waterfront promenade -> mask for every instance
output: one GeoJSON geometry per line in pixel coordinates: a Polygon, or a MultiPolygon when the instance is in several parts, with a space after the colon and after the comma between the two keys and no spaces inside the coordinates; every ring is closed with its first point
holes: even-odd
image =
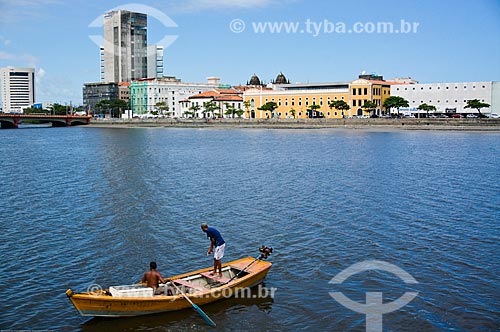
{"type": "Polygon", "coordinates": [[[90,123],[90,127],[170,127],[193,128],[253,128],[276,129],[310,129],[333,128],[386,130],[390,129],[411,130],[455,130],[478,131],[500,131],[500,119],[428,119],[424,118],[420,119],[382,119],[379,118],[375,119],[218,119],[209,121],[206,119],[93,119],[90,123]]]}

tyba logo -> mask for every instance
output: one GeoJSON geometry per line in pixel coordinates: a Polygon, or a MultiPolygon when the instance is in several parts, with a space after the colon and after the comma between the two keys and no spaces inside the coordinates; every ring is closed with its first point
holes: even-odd
{"type": "MultiPolygon", "coordinates": [[[[382,332],[382,315],[388,313],[398,310],[413,300],[418,294],[418,292],[406,292],[399,298],[393,302],[383,303],[383,296],[382,292],[366,292],[366,303],[359,303],[350,299],[340,292],[330,292],[329,294],[338,302],[345,307],[356,312],[361,313],[366,315],[366,332],[382,332]]],[[[363,272],[373,270],[379,270],[391,273],[403,280],[407,284],[417,284],[418,282],[407,272],[395,265],[383,261],[371,260],[354,264],[342,271],[329,281],[330,284],[342,284],[345,280],[354,275],[363,272]]]]}

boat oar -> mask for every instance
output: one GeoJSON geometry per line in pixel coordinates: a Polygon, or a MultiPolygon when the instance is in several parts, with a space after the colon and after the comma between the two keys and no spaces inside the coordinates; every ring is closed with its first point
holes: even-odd
{"type": "Polygon", "coordinates": [[[176,288],[178,292],[180,292],[185,299],[189,302],[194,309],[207,323],[209,325],[212,327],[216,327],[216,323],[206,314],[202,311],[202,309],[192,302],[188,296],[175,284],[174,280],[172,280],[171,284],[176,288]]]}

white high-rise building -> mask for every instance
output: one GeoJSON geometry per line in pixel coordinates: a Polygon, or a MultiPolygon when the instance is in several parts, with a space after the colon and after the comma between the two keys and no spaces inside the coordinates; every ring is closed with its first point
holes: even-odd
{"type": "Polygon", "coordinates": [[[147,45],[147,15],[123,10],[110,11],[104,15],[104,44],[101,53],[101,72],[105,73],[100,78],[105,82],[129,82],[136,79],[146,78],[148,75],[147,56],[148,58],[147,45]]]}
{"type": "Polygon", "coordinates": [[[5,113],[22,113],[23,109],[32,105],[35,101],[35,81],[34,68],[24,68],[6,67],[4,68],[0,68],[0,73],[3,107],[2,111],[5,113]]]}
{"type": "Polygon", "coordinates": [[[163,65],[163,54],[164,50],[163,46],[159,45],[148,45],[148,54],[147,65],[148,63],[147,76],[149,78],[159,78],[163,77],[164,70],[163,65]]]}

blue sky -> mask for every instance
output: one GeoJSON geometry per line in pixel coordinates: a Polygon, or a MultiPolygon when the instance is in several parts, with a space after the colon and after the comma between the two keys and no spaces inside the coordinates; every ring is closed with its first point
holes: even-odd
{"type": "Polygon", "coordinates": [[[500,81],[500,0],[450,1],[353,0],[349,1],[264,0],[106,1],[78,0],[0,0],[0,66],[35,67],[37,72],[37,101],[82,104],[82,83],[99,81],[99,48],[88,36],[102,34],[102,28],[88,27],[98,16],[115,7],[131,4],[147,6],[166,15],[176,23],[177,27],[167,26],[152,16],[148,17],[148,43],[156,43],[166,36],[177,36],[176,40],[165,49],[165,74],[176,76],[187,82],[205,82],[207,76],[219,76],[225,84],[245,84],[254,72],[264,81],[269,82],[281,71],[293,82],[349,81],[354,79],[362,72],[382,74],[386,79],[409,76],[423,82],[500,81]],[[332,22],[341,30],[342,24],[350,30],[356,22],[368,23],[391,22],[398,29],[401,21],[419,24],[415,33],[328,33],[324,28],[324,22],[332,22]],[[299,24],[298,33],[254,32],[253,25],[260,22],[295,22],[299,24]],[[229,25],[235,18],[245,22],[245,31],[238,33],[232,32],[229,25]]]}

